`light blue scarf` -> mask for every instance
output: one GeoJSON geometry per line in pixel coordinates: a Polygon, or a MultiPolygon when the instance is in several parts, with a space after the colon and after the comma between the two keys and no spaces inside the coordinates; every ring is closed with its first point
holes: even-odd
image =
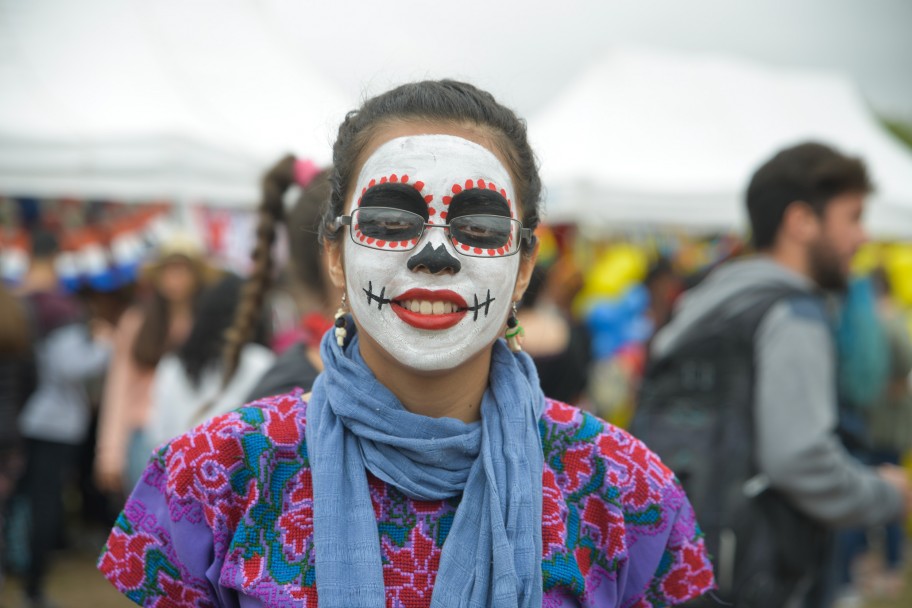
{"type": "Polygon", "coordinates": [[[315,382],[307,410],[306,441],[313,479],[316,582],[321,608],[384,608],[386,603],[377,524],[368,489],[367,470],[416,500],[439,500],[463,494],[452,527],[444,544],[431,604],[432,608],[469,607],[540,607],[542,602],[541,539],[543,453],[537,424],[545,402],[532,360],[524,353],[513,355],[501,339],[494,344],[489,384],[482,401],[480,422],[468,424],[452,418],[430,418],[408,412],[391,392],[378,382],[361,357],[356,334],[342,350],[330,330],[322,340],[321,351],[325,369],[315,382]]]}

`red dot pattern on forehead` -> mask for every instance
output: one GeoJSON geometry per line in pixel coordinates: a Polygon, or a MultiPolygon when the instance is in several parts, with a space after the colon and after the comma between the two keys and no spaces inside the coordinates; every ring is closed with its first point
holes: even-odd
{"type": "MultiPolygon", "coordinates": [[[[387,176],[382,176],[378,178],[371,179],[367,186],[363,187],[357,202],[357,206],[361,206],[362,199],[367,190],[379,184],[394,183],[409,184],[410,178],[406,173],[400,176],[396,174],[392,174],[387,176]]],[[[419,180],[411,184],[414,188],[420,192],[424,189],[425,184],[419,180]]],[[[429,203],[433,195],[424,195],[425,201],[429,203]]]]}
{"type": "MultiPolygon", "coordinates": [[[[495,183],[482,179],[474,180],[468,179],[463,184],[455,183],[451,186],[451,191],[453,195],[460,194],[463,190],[474,189],[485,189],[497,192],[507,201],[508,206],[511,211],[513,210],[512,202],[507,196],[505,189],[497,187],[495,183]]],[[[446,195],[441,198],[442,203],[447,206],[452,202],[452,195],[446,195]]]]}

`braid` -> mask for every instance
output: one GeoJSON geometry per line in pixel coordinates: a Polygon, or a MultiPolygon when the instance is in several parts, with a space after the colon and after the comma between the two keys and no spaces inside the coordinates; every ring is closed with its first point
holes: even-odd
{"type": "Polygon", "coordinates": [[[223,352],[224,368],[223,386],[228,386],[238,367],[242,350],[245,344],[250,341],[261,314],[265,296],[270,286],[273,272],[272,247],[275,241],[277,224],[284,222],[284,194],[294,182],[295,157],[288,155],[282,159],[267,172],[262,181],[262,200],[260,205],[255,247],[252,253],[253,269],[241,292],[240,302],[236,311],[233,325],[226,333],[225,347],[223,352]]]}

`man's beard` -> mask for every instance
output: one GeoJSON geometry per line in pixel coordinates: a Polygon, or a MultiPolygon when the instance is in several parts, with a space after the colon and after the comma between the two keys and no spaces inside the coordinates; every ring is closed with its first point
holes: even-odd
{"type": "Polygon", "coordinates": [[[810,245],[809,252],[809,268],[811,277],[818,286],[825,290],[843,292],[847,290],[848,284],[848,277],[842,268],[838,256],[829,245],[825,239],[821,238],[810,245]]]}

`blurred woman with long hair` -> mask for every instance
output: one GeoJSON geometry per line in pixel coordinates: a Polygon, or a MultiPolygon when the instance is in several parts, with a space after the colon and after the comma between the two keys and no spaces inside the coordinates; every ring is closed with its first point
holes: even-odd
{"type": "Polygon", "coordinates": [[[188,236],[178,235],[162,245],[156,260],[144,267],[142,279],[150,289],[147,297],[124,313],[117,326],[114,341],[114,353],[105,386],[100,415],[95,468],[96,481],[100,489],[118,494],[137,482],[152,447],[143,437],[143,430],[148,423],[151,409],[151,389],[155,369],[162,357],[182,345],[192,327],[194,303],[202,289],[215,275],[214,269],[207,264],[199,247],[188,236]]]}

